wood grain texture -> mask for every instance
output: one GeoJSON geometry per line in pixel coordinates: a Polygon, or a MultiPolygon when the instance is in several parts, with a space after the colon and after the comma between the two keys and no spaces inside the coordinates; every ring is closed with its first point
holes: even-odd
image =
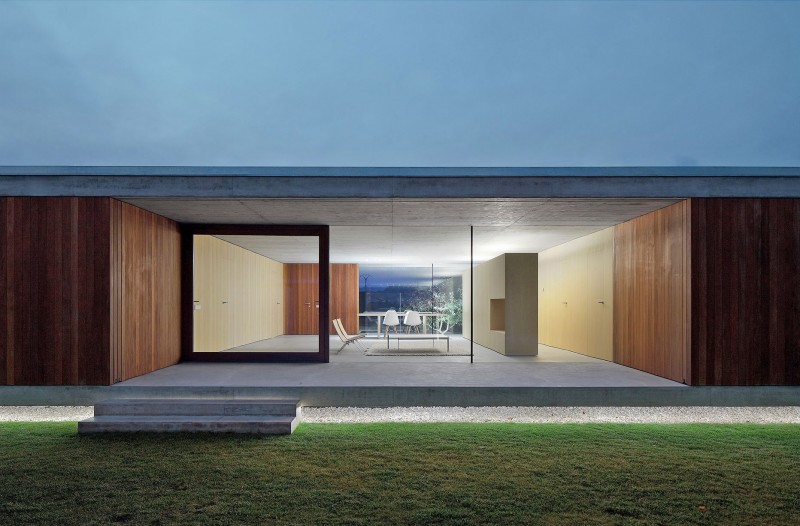
{"type": "Polygon", "coordinates": [[[306,264],[286,263],[284,267],[284,333],[288,335],[319,334],[319,319],[317,307],[319,303],[319,264],[306,264]]]}
{"type": "Polygon", "coordinates": [[[689,377],[687,373],[689,345],[689,298],[690,274],[689,263],[690,205],[687,200],[618,225],[614,226],[614,362],[680,382],[686,382],[689,377]]]}
{"type": "Polygon", "coordinates": [[[800,260],[800,199],[716,199],[692,199],[692,371],[692,385],[800,385],[800,260]]]}
{"type": "Polygon", "coordinates": [[[613,360],[613,228],[608,228],[541,252],[539,256],[539,342],[548,345],[607,360],[613,360]]]}
{"type": "MultiPolygon", "coordinates": [[[[330,319],[341,319],[346,332],[352,335],[358,333],[359,291],[359,264],[332,264],[330,275],[331,282],[330,289],[330,319]]],[[[334,331],[332,323],[330,329],[334,331]]]]}
{"type": "Polygon", "coordinates": [[[0,353],[0,385],[106,385],[110,383],[110,270],[109,215],[111,199],[105,198],[59,198],[14,197],[0,199],[0,212],[4,220],[0,240],[3,254],[0,258],[0,270],[2,289],[2,313],[0,317],[0,339],[3,349],[0,353]]]}
{"type": "Polygon", "coordinates": [[[123,202],[111,199],[111,230],[110,234],[111,254],[111,371],[113,381],[121,381],[178,363],[180,355],[180,232],[176,222],[123,202]]]}
{"type": "MultiPolygon", "coordinates": [[[[319,264],[297,264],[289,263],[284,265],[284,334],[318,334],[319,326],[318,306],[319,264]]],[[[346,331],[351,334],[358,334],[358,293],[359,281],[357,264],[331,264],[330,269],[330,319],[341,318],[346,331]]],[[[332,321],[328,330],[333,330],[332,321]]]]}
{"type": "Polygon", "coordinates": [[[283,264],[213,236],[199,235],[194,237],[194,268],[193,301],[198,310],[194,310],[194,352],[218,352],[277,336],[283,333],[283,264]]]}

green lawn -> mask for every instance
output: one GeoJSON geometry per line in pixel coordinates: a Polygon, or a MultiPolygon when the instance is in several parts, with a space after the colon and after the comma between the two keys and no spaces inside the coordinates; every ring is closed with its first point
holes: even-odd
{"type": "Polygon", "coordinates": [[[800,426],[712,425],[602,425],[442,424],[301,425],[293,436],[262,437],[175,435],[127,435],[77,436],[75,423],[4,423],[0,425],[0,524],[515,524],[800,524],[800,426]]]}

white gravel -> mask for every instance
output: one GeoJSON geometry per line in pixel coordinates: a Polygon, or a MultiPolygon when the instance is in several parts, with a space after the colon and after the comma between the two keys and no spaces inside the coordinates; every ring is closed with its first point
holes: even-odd
{"type": "MultiPolygon", "coordinates": [[[[301,421],[309,423],[426,422],[506,422],[529,423],[745,423],[772,424],[787,423],[800,424],[800,406],[783,407],[404,407],[382,408],[326,407],[303,407],[301,421]]],[[[93,406],[0,406],[0,421],[74,421],[93,417],[93,406]]]]}
{"type": "Polygon", "coordinates": [[[800,423],[800,406],[786,407],[408,407],[380,408],[323,408],[303,407],[301,421],[309,423],[415,422],[506,422],[529,423],[755,423],[763,424],[800,423]]]}
{"type": "Polygon", "coordinates": [[[10,422],[25,421],[73,421],[86,419],[94,416],[93,406],[0,406],[0,421],[10,422]]]}

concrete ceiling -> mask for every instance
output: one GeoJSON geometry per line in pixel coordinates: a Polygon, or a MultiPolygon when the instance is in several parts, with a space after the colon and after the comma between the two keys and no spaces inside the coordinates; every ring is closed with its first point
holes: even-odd
{"type": "MultiPolygon", "coordinates": [[[[678,202],[674,199],[313,199],[215,199],[135,198],[126,202],[180,222],[214,224],[326,224],[331,226],[331,262],[405,266],[442,266],[465,267],[470,261],[470,225],[474,225],[474,255],[477,262],[485,261],[505,252],[538,252],[678,202]]],[[[317,262],[317,238],[286,238],[246,236],[217,236],[230,242],[282,262],[317,262]]]]}

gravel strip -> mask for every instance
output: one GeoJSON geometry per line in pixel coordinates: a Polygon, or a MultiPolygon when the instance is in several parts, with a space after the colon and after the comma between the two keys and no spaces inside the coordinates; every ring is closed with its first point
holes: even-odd
{"type": "Polygon", "coordinates": [[[800,406],[786,407],[405,407],[383,408],[340,408],[328,407],[322,408],[304,407],[302,411],[302,421],[308,423],[420,422],[506,422],[529,423],[748,423],[770,424],[785,423],[800,424],[800,406]]]}
{"type": "MultiPolygon", "coordinates": [[[[308,423],[361,423],[384,422],[497,422],[542,423],[715,423],[800,424],[800,406],[782,407],[404,407],[382,408],[302,407],[302,421],[308,423]]],[[[29,421],[77,421],[93,416],[93,406],[0,406],[0,422],[29,421]]]]}
{"type": "Polygon", "coordinates": [[[93,406],[0,406],[0,422],[48,421],[75,421],[93,417],[94,415],[94,410],[93,406]]]}

